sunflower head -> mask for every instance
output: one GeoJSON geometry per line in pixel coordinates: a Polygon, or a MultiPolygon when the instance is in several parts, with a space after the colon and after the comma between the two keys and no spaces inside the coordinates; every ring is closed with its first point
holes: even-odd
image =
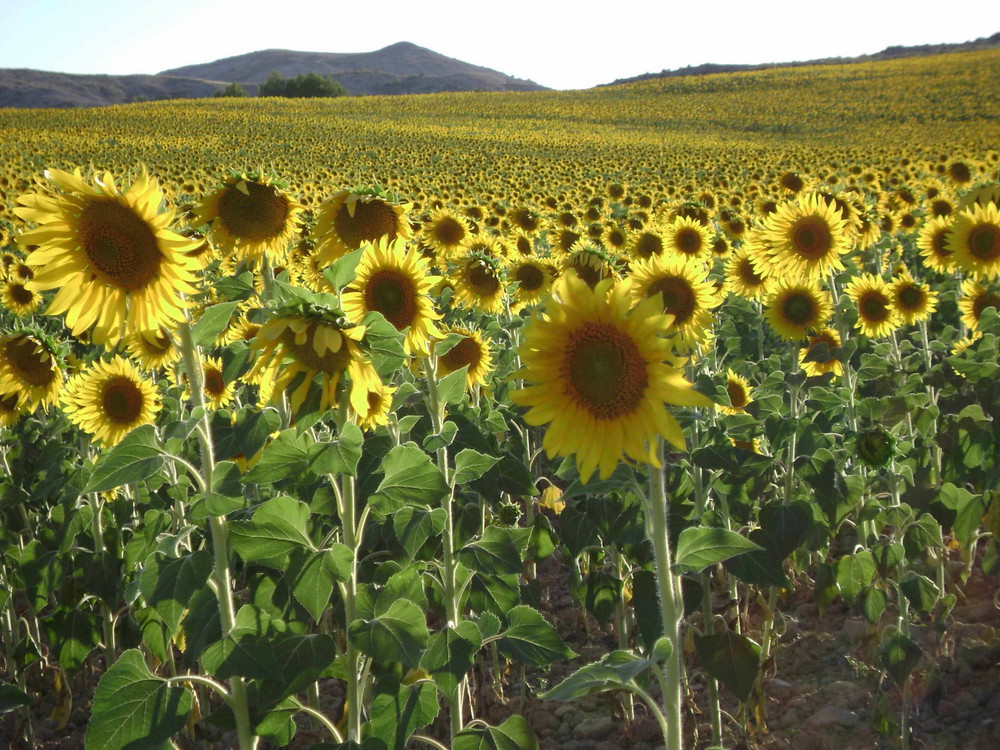
{"type": "Polygon", "coordinates": [[[19,393],[18,407],[23,411],[33,411],[38,405],[44,409],[57,402],[63,383],[63,376],[59,365],[55,346],[42,334],[21,331],[0,336],[0,393],[19,393]]]}
{"type": "Polygon", "coordinates": [[[976,331],[979,327],[983,312],[990,307],[1000,311],[1000,292],[973,279],[967,279],[961,283],[961,295],[958,300],[958,306],[961,313],[961,321],[972,331],[976,331]]]}
{"type": "Polygon", "coordinates": [[[409,239],[412,235],[407,215],[411,205],[400,201],[397,196],[378,187],[357,187],[352,190],[339,192],[322,204],[318,212],[315,233],[317,243],[316,251],[322,263],[327,264],[348,253],[358,249],[367,243],[373,243],[383,238],[390,242],[400,239],[409,239]]]}
{"type": "Polygon", "coordinates": [[[821,327],[827,322],[832,312],[833,304],[829,293],[821,289],[816,281],[799,281],[783,280],[776,283],[766,299],[765,318],[774,330],[783,338],[790,340],[805,339],[809,330],[821,327]]]}
{"type": "Polygon", "coordinates": [[[856,327],[868,337],[880,337],[888,335],[899,326],[901,319],[894,305],[889,284],[881,278],[870,274],[863,274],[851,280],[844,292],[858,307],[858,317],[856,327]]]}
{"type": "Polygon", "coordinates": [[[945,272],[955,267],[955,260],[949,239],[954,221],[952,217],[936,217],[925,222],[918,232],[917,245],[924,262],[929,268],[941,272],[945,272]]]}
{"type": "Polygon", "coordinates": [[[421,231],[421,238],[426,245],[431,248],[440,256],[444,258],[458,251],[461,246],[471,234],[471,230],[465,217],[450,209],[442,208],[433,211],[423,225],[421,231]]]}
{"type": "Polygon", "coordinates": [[[729,400],[728,406],[717,402],[716,409],[727,415],[734,415],[744,413],[748,405],[753,402],[750,385],[748,380],[731,369],[726,370],[726,389],[729,400]]]}
{"type": "Polygon", "coordinates": [[[764,235],[769,245],[770,259],[776,274],[785,274],[794,277],[819,279],[834,270],[844,270],[840,256],[849,251],[851,247],[845,227],[845,222],[834,203],[827,203],[821,195],[813,193],[782,204],[776,213],[769,216],[764,228],[764,235]]]}
{"type": "Polygon", "coordinates": [[[160,407],[155,386],[141,376],[135,365],[126,359],[116,356],[109,361],[99,361],[71,379],[67,385],[62,399],[64,411],[71,422],[90,435],[103,447],[111,447],[119,442],[133,429],[141,425],[153,423],[160,407]]]}
{"type": "Polygon", "coordinates": [[[820,377],[828,372],[833,374],[835,378],[843,375],[843,363],[838,355],[841,345],[841,338],[837,330],[825,328],[808,337],[808,345],[799,351],[799,362],[806,375],[810,377],[820,377]]]}
{"type": "Polygon", "coordinates": [[[911,324],[926,320],[937,307],[937,293],[930,290],[926,284],[916,282],[906,270],[897,276],[890,285],[890,293],[894,307],[904,323],[911,324]]]}
{"type": "Polygon", "coordinates": [[[978,278],[994,279],[1000,276],[1000,209],[995,204],[989,203],[985,205],[978,205],[960,212],[955,219],[946,244],[957,266],[978,278]]]}
{"type": "Polygon", "coordinates": [[[494,370],[492,352],[487,342],[478,330],[472,328],[454,327],[448,329],[448,334],[456,334],[460,337],[448,351],[437,356],[436,363],[437,367],[436,371],[438,378],[442,377],[468,366],[466,376],[466,388],[471,390],[474,386],[487,387],[490,376],[494,370]]]}
{"type": "Polygon", "coordinates": [[[451,275],[451,280],[455,293],[455,302],[460,306],[494,315],[503,310],[506,298],[503,268],[494,258],[475,253],[468,255],[461,259],[456,269],[451,275]]]}

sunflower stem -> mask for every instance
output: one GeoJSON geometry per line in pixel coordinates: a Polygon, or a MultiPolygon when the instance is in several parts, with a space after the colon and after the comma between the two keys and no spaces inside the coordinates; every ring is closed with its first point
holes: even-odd
{"type": "MultiPolygon", "coordinates": [[[[100,605],[104,640],[104,655],[106,668],[110,669],[117,658],[116,650],[115,619],[112,609],[106,602],[102,601],[100,605]]],[[[103,531],[102,514],[103,504],[100,497],[97,493],[89,493],[88,497],[93,513],[91,527],[94,540],[94,551],[96,556],[101,557],[106,549],[103,531]]]]}
{"type": "MultiPolygon", "coordinates": [[[[454,484],[448,465],[447,447],[441,447],[436,452],[437,462],[449,488],[446,496],[442,502],[446,515],[443,533],[443,559],[442,578],[446,611],[447,627],[456,627],[461,621],[456,581],[456,563],[454,557],[454,510],[453,506],[454,484]]],[[[436,379],[436,357],[432,355],[424,359],[425,381],[427,385],[427,394],[428,406],[435,434],[442,434],[445,414],[445,408],[441,402],[436,379]]],[[[464,726],[463,707],[462,697],[466,684],[464,675],[448,696],[452,742],[464,726]]]]}
{"type": "MultiPolygon", "coordinates": [[[[191,405],[200,414],[196,431],[198,436],[202,462],[201,471],[203,485],[211,491],[213,487],[214,453],[209,415],[205,408],[204,377],[189,321],[186,315],[179,328],[182,357],[189,384],[191,405]]],[[[220,617],[223,637],[227,637],[236,627],[236,617],[228,555],[228,532],[225,516],[212,516],[209,520],[214,562],[212,575],[220,608],[220,617]]],[[[232,698],[231,706],[236,722],[240,750],[253,750],[258,745],[250,721],[245,681],[239,675],[231,679],[230,691],[232,698]]]]}
{"type": "MultiPolygon", "coordinates": [[[[660,726],[665,730],[664,737],[666,750],[682,750],[681,699],[681,666],[682,646],[679,635],[679,628],[682,610],[678,601],[679,583],[673,573],[668,524],[668,502],[664,475],[665,467],[661,470],[651,469],[649,500],[647,507],[647,532],[650,536],[654,551],[655,568],[658,587],[664,636],[671,646],[671,652],[665,663],[665,679],[663,685],[664,720],[660,726]]],[[[664,450],[662,438],[657,438],[657,453],[662,458],[664,450]]]]}

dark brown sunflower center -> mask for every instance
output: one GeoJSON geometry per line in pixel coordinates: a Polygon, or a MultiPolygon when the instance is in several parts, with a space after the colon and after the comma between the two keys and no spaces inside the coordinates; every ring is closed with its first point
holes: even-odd
{"type": "Polygon", "coordinates": [[[792,293],[786,299],[782,307],[783,318],[794,326],[807,326],[813,323],[817,315],[818,309],[815,300],[807,293],[792,293]]]}
{"type": "Polygon", "coordinates": [[[80,244],[93,270],[101,280],[125,291],[135,291],[143,288],[157,277],[163,259],[153,229],[132,209],[112,199],[93,199],[84,206],[79,221],[80,244]]]}
{"type": "Polygon", "coordinates": [[[117,424],[126,425],[133,423],[142,415],[145,404],[144,394],[137,384],[130,378],[120,375],[112,378],[104,385],[102,396],[102,413],[106,419],[117,424]]]}
{"type": "Polygon", "coordinates": [[[828,254],[832,247],[832,234],[828,225],[821,217],[809,216],[801,220],[794,225],[791,238],[793,247],[796,254],[808,260],[819,259],[828,254]]]}
{"type": "Polygon", "coordinates": [[[882,322],[890,316],[889,301],[885,295],[877,291],[872,291],[863,295],[859,301],[859,310],[863,318],[869,322],[882,322]]]}
{"type": "Polygon", "coordinates": [[[901,306],[907,310],[916,309],[920,307],[923,301],[924,295],[919,288],[913,285],[907,285],[900,290],[898,294],[898,300],[901,306]]]}
{"type": "Polygon", "coordinates": [[[433,226],[433,234],[438,243],[447,247],[458,245],[465,237],[466,232],[464,226],[458,221],[451,217],[446,216],[439,219],[433,226]]]}
{"type": "Polygon", "coordinates": [[[556,248],[564,252],[568,252],[570,247],[580,239],[580,235],[568,229],[565,229],[557,234],[556,248]]]}
{"type": "Polygon", "coordinates": [[[20,336],[7,342],[4,348],[4,356],[8,363],[20,380],[31,386],[39,387],[48,385],[54,381],[57,373],[53,365],[52,357],[45,351],[37,352],[38,343],[33,339],[27,336],[20,336]]]}
{"type": "Polygon", "coordinates": [[[1000,258],[1000,227],[990,224],[983,224],[975,227],[969,232],[967,243],[968,250],[977,259],[988,262],[1000,258]]]}
{"type": "Polygon", "coordinates": [[[697,254],[702,250],[703,244],[703,238],[698,232],[690,228],[684,228],[677,232],[674,240],[676,249],[685,255],[693,255],[697,254]]]}
{"type": "Polygon", "coordinates": [[[15,392],[16,393],[0,394],[0,412],[4,412],[9,414],[14,412],[17,410],[18,404],[20,398],[19,394],[15,392]]]}
{"type": "Polygon", "coordinates": [[[354,205],[354,217],[350,216],[346,205],[342,206],[334,219],[334,228],[342,243],[352,250],[358,249],[364,242],[373,242],[385,236],[390,242],[396,239],[399,222],[398,218],[391,205],[381,200],[357,201],[354,205]]]}
{"type": "Polygon", "coordinates": [[[375,272],[370,278],[365,287],[364,292],[365,305],[367,309],[379,312],[398,330],[402,330],[412,324],[417,312],[416,291],[412,280],[402,272],[389,269],[384,269],[375,272]]]}
{"type": "Polygon", "coordinates": [[[735,380],[729,380],[727,383],[727,392],[729,396],[731,405],[736,408],[745,408],[749,403],[749,396],[743,384],[735,380]]]}
{"type": "Polygon", "coordinates": [[[204,387],[206,392],[213,398],[220,398],[225,392],[226,388],[226,384],[221,371],[213,367],[205,368],[204,379],[204,387]]]}
{"type": "Polygon", "coordinates": [[[983,312],[987,307],[992,307],[1000,311],[1000,296],[989,293],[985,293],[976,297],[973,303],[973,312],[974,316],[977,321],[981,319],[983,312]]]}
{"type": "Polygon", "coordinates": [[[544,285],[545,277],[544,272],[536,266],[529,264],[522,264],[517,270],[515,274],[515,278],[520,284],[521,291],[532,292],[539,290],[544,285]]]}
{"type": "Polygon", "coordinates": [[[279,236],[286,230],[290,206],[289,199],[273,186],[242,180],[246,192],[233,185],[226,188],[219,200],[218,214],[220,220],[230,235],[239,240],[258,242],[267,241],[279,236]]]}
{"type": "Polygon", "coordinates": [[[952,254],[952,250],[946,245],[950,232],[950,228],[943,228],[933,235],[931,241],[931,245],[934,255],[940,258],[946,258],[952,254]]]}
{"type": "Polygon", "coordinates": [[[528,237],[522,235],[517,237],[515,245],[518,253],[523,256],[527,256],[533,254],[533,249],[531,241],[528,237]]]}
{"type": "Polygon", "coordinates": [[[473,337],[465,337],[440,358],[440,363],[448,373],[453,372],[468,365],[470,371],[475,370],[480,364],[482,357],[482,351],[478,342],[473,337]]]}
{"type": "Polygon", "coordinates": [[[597,419],[614,419],[634,413],[643,399],[648,382],[647,364],[632,338],[612,325],[591,322],[582,326],[571,334],[567,343],[563,374],[570,395],[580,407],[597,419]]]}
{"type": "Polygon", "coordinates": [[[609,231],[606,236],[607,244],[613,248],[620,248],[626,243],[626,236],[622,230],[616,228],[609,231]]]}
{"type": "Polygon", "coordinates": [[[12,283],[8,287],[10,298],[18,305],[27,305],[31,303],[34,298],[31,292],[26,289],[22,284],[12,283]]]}
{"type": "Polygon", "coordinates": [[[837,347],[836,342],[830,336],[820,336],[811,339],[808,351],[808,358],[813,361],[819,364],[825,364],[835,359],[834,351],[837,347]]]}
{"type": "Polygon", "coordinates": [[[484,297],[491,297],[499,291],[500,287],[500,282],[493,270],[486,264],[480,261],[476,261],[466,268],[465,279],[470,288],[477,296],[484,297]]]}
{"type": "Polygon", "coordinates": [[[796,193],[802,190],[804,186],[804,182],[799,175],[792,173],[787,173],[781,177],[781,186],[788,190],[796,193]]]}
{"type": "Polygon", "coordinates": [[[638,258],[646,259],[654,255],[660,255],[663,251],[663,243],[661,237],[651,232],[643,232],[637,237],[634,247],[634,253],[638,258]]]}
{"type": "Polygon", "coordinates": [[[948,169],[949,175],[955,182],[964,184],[972,180],[971,168],[963,162],[956,162],[951,164],[948,169]]]}
{"type": "Polygon", "coordinates": [[[763,284],[764,280],[755,270],[752,262],[746,258],[742,258],[738,267],[738,274],[741,281],[749,287],[754,288],[763,284]]]}
{"type": "Polygon", "coordinates": [[[331,376],[341,373],[349,365],[351,357],[346,340],[342,340],[342,346],[335,352],[325,348],[323,356],[317,355],[313,341],[319,325],[314,323],[308,329],[306,339],[303,343],[299,344],[295,342],[296,334],[287,327],[282,334],[281,340],[286,350],[302,365],[308,369],[331,376]]]}
{"type": "Polygon", "coordinates": [[[696,311],[697,301],[695,293],[689,282],[684,278],[672,276],[666,276],[654,280],[647,289],[646,296],[651,298],[657,294],[662,294],[664,312],[674,316],[674,326],[682,326],[688,322],[696,311]]]}
{"type": "Polygon", "coordinates": [[[141,335],[141,344],[144,351],[149,354],[154,355],[160,355],[165,353],[171,348],[172,342],[170,338],[161,331],[157,331],[152,336],[148,336],[145,333],[141,335]]]}

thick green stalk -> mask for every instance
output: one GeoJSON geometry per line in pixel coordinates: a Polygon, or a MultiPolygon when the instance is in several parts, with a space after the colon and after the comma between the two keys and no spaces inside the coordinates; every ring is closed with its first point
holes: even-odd
{"type": "MultiPolygon", "coordinates": [[[[117,651],[115,633],[115,620],[112,607],[102,601],[100,605],[104,640],[104,655],[106,668],[110,669],[112,665],[117,659],[117,651]]],[[[94,540],[94,551],[96,556],[100,557],[105,551],[105,544],[101,514],[103,505],[97,493],[89,493],[89,498],[93,514],[91,525],[92,533],[94,540]]]]}
{"type": "MultiPolygon", "coordinates": [[[[181,351],[190,391],[192,408],[201,410],[202,415],[196,428],[202,460],[201,475],[205,487],[213,490],[214,455],[209,417],[205,409],[204,376],[189,323],[186,319],[179,328],[181,351]]],[[[235,629],[236,617],[228,555],[228,532],[225,517],[212,516],[209,521],[213,550],[214,567],[212,575],[219,604],[223,637],[227,636],[235,629]]],[[[231,680],[230,692],[232,698],[231,707],[234,713],[241,750],[255,750],[257,743],[250,721],[245,682],[242,677],[234,676],[231,680]]]]}
{"type": "MultiPolygon", "coordinates": [[[[664,720],[662,724],[667,729],[664,738],[666,750],[682,750],[681,691],[681,658],[683,650],[679,634],[682,607],[679,598],[679,582],[673,574],[668,525],[668,502],[663,470],[651,469],[649,500],[647,504],[648,517],[647,530],[653,544],[655,569],[659,594],[664,636],[672,646],[669,658],[665,661],[663,690],[664,720]]],[[[663,455],[663,441],[658,438],[658,454],[663,455]]]]}
{"type": "MultiPolygon", "coordinates": [[[[448,493],[442,502],[446,515],[443,533],[443,562],[442,575],[447,623],[447,627],[456,627],[461,620],[456,581],[456,562],[454,556],[454,509],[453,505],[454,487],[448,463],[447,448],[442,446],[436,453],[438,466],[444,476],[449,488],[448,493]]],[[[435,373],[435,360],[432,356],[424,360],[425,378],[427,385],[428,406],[435,434],[442,434],[445,414],[444,406],[440,400],[435,373]]],[[[462,697],[466,683],[464,676],[448,696],[452,740],[462,730],[464,723],[462,697]]]]}

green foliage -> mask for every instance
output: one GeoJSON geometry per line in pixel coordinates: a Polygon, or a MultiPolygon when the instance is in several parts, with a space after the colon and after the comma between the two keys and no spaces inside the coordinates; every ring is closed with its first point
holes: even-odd
{"type": "Polygon", "coordinates": [[[259,85],[258,95],[262,97],[309,98],[329,98],[346,96],[347,92],[342,85],[331,76],[325,76],[315,73],[300,74],[288,80],[278,72],[272,71],[264,82],[259,85]]]}

